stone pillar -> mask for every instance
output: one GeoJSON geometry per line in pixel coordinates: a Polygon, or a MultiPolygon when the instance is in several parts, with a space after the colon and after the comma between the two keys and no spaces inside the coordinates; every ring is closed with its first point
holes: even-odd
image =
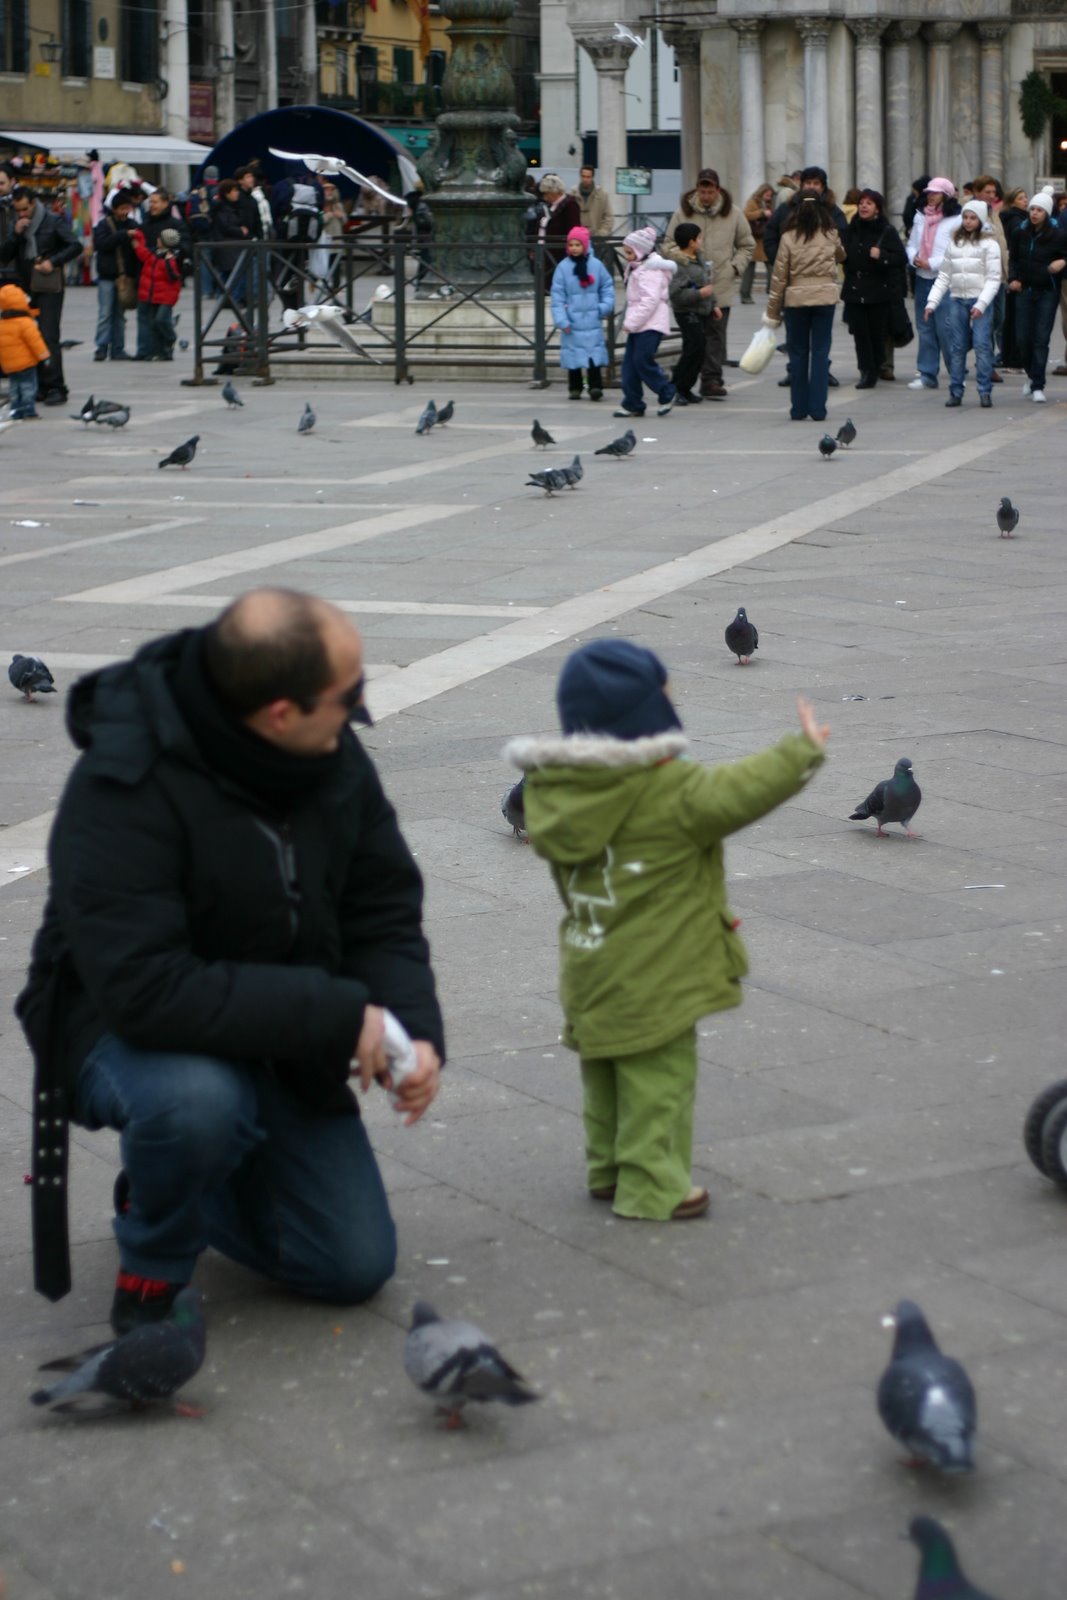
{"type": "Polygon", "coordinates": [[[883,111],[882,57],[881,38],[885,24],[878,18],[849,19],[848,25],[855,38],[856,130],[856,185],[861,188],[869,187],[883,193],[885,177],[883,111]]]}
{"type": "Polygon", "coordinates": [[[761,19],[731,20],[731,25],[737,35],[740,97],[740,143],[741,177],[740,191],[742,203],[761,185],[768,181],[765,152],[762,54],[760,37],[764,24],[761,19]]]}
{"type": "Polygon", "coordinates": [[[701,37],[698,29],[665,25],[661,27],[663,39],[673,50],[679,74],[680,88],[680,128],[682,189],[687,190],[695,181],[696,175],[703,165],[701,132],[702,128],[700,97],[700,71],[701,37]]]}
{"type": "Polygon", "coordinates": [[[264,10],[261,18],[263,47],[263,76],[261,82],[261,110],[272,110],[278,107],[278,62],[276,21],[274,0],[264,0],[264,10]]]}
{"type": "MultiPolygon", "coordinates": [[[[163,21],[164,56],[161,75],[167,86],[163,104],[166,133],[175,138],[187,141],[189,137],[189,37],[187,0],[166,0],[163,21]]],[[[164,181],[175,194],[188,187],[189,163],[177,163],[166,166],[164,181]]]]}
{"type": "Polygon", "coordinates": [[[985,173],[995,176],[1003,183],[1006,178],[1004,167],[1004,78],[1003,41],[1010,25],[1005,22],[983,23],[978,24],[977,30],[980,41],[980,120],[981,164],[985,173]]]}
{"type": "Polygon", "coordinates": [[[817,165],[828,171],[830,162],[829,141],[829,82],[827,48],[831,19],[825,17],[805,18],[796,19],[796,26],[804,45],[804,165],[817,165]]]}
{"type": "Polygon", "coordinates": [[[617,219],[623,218],[629,213],[632,197],[614,194],[615,169],[627,166],[627,124],[624,85],[628,64],[635,47],[628,41],[616,38],[606,31],[602,33],[575,33],[576,41],[589,55],[597,74],[598,132],[597,159],[598,177],[602,186],[614,195],[613,208],[617,219]]]}
{"type": "Polygon", "coordinates": [[[912,136],[913,114],[911,90],[911,42],[918,33],[920,24],[916,22],[896,22],[891,25],[886,35],[886,185],[887,213],[898,223],[914,175],[912,171],[912,136]]]}
{"type": "Polygon", "coordinates": [[[305,0],[301,22],[301,69],[304,87],[304,104],[317,104],[319,99],[318,43],[315,0],[305,0]]]}
{"type": "Polygon", "coordinates": [[[927,148],[930,174],[951,177],[953,173],[952,139],[951,43],[961,29],[959,21],[927,25],[924,31],[928,42],[927,74],[928,84],[928,108],[927,148]]]}
{"type": "Polygon", "coordinates": [[[225,72],[220,70],[216,79],[216,130],[220,137],[232,130],[236,123],[236,57],[233,0],[218,0],[216,11],[217,47],[220,58],[223,54],[229,58],[229,70],[225,72]]]}

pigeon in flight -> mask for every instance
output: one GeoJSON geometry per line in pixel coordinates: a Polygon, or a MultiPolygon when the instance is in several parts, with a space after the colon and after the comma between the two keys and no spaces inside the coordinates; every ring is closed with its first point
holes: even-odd
{"type": "Polygon", "coordinates": [[[916,1462],[929,1462],[948,1474],[974,1471],[973,1442],[976,1424],[976,1398],[970,1379],[960,1363],[942,1354],[919,1306],[910,1300],[899,1301],[894,1316],[885,1320],[896,1328],[891,1359],[878,1384],[877,1401],[879,1416],[890,1434],[910,1451],[916,1462]]]}
{"type": "Polygon", "coordinates": [[[911,759],[904,757],[896,762],[893,776],[878,783],[868,796],[850,815],[850,820],[876,820],[878,836],[883,836],[883,824],[899,821],[909,839],[915,837],[908,825],[918,810],[921,800],[921,791],[914,779],[911,759]]]}
{"type": "Polygon", "coordinates": [[[229,408],[243,408],[243,403],[238,392],[230,379],[227,379],[221,393],[223,399],[229,408]]]}
{"type": "Polygon", "coordinates": [[[319,176],[332,177],[342,175],[364,188],[369,188],[394,205],[405,208],[406,202],[344,162],[341,157],[285,152],[268,146],[271,154],[285,160],[300,162],[310,171],[319,176]]]}
{"type": "Polygon", "coordinates": [[[528,836],[525,825],[525,800],[524,796],[526,775],[506,791],[501,801],[501,812],[507,823],[512,827],[514,835],[522,842],[528,842],[528,836]]]}
{"type": "Polygon", "coordinates": [[[925,1515],[913,1518],[909,1525],[909,1536],[920,1550],[920,1562],[914,1600],[994,1600],[986,1591],[980,1590],[967,1579],[960,1566],[953,1541],[945,1529],[936,1519],[925,1515]]]}
{"type": "Polygon", "coordinates": [[[560,490],[568,486],[568,480],[565,469],[552,468],[532,472],[525,486],[538,487],[544,489],[547,496],[551,496],[555,491],[560,490]]]}
{"type": "Polygon", "coordinates": [[[436,426],[443,426],[452,420],[454,413],[454,402],[450,399],[446,405],[437,412],[436,417],[436,426]]]}
{"type": "Polygon", "coordinates": [[[613,38],[618,41],[627,42],[631,44],[636,48],[644,47],[645,41],[620,22],[616,21],[614,25],[614,31],[613,38]]]}
{"type": "Polygon", "coordinates": [[[539,446],[545,448],[556,443],[553,436],[541,426],[538,420],[534,419],[531,432],[535,447],[539,446]]]}
{"type": "Polygon", "coordinates": [[[559,470],[563,475],[569,488],[574,489],[584,476],[584,469],[581,463],[580,457],[576,455],[569,466],[562,466],[559,470]]]}
{"type": "Polygon", "coordinates": [[[14,688],[24,695],[27,701],[32,701],[36,693],[55,693],[55,685],[53,676],[41,658],[34,655],[25,655],[16,653],[12,658],[8,671],[9,680],[14,688]]]}
{"type": "Polygon", "coordinates": [[[838,447],[838,443],[836,439],[828,434],[824,434],[818,444],[819,451],[828,462],[838,447]]]}
{"type": "Polygon", "coordinates": [[[446,1428],[462,1427],[462,1408],[469,1402],[499,1401],[510,1406],[524,1405],[540,1398],[507,1362],[478,1327],[468,1321],[444,1321],[427,1302],[420,1300],[414,1306],[411,1327],[404,1346],[404,1365],[407,1375],[426,1394],[446,1402],[439,1409],[444,1415],[446,1428]]]}
{"type": "Polygon", "coordinates": [[[635,448],[637,440],[632,429],[628,429],[624,435],[596,451],[596,455],[606,455],[621,459],[630,455],[635,448]]]}
{"type": "Polygon", "coordinates": [[[114,410],[99,412],[94,416],[93,421],[99,425],[106,425],[115,429],[123,427],[129,421],[131,410],[128,406],[118,406],[114,410]]]}
{"type": "Polygon", "coordinates": [[[857,435],[857,430],[850,416],[839,429],[835,439],[838,444],[847,448],[852,444],[857,435]]]}
{"type": "MultiPolygon", "coordinates": [[[[343,307],[334,303],[327,303],[284,309],[282,316],[283,326],[290,331],[298,331],[314,326],[321,329],[350,353],[379,365],[384,365],[382,360],[358,341],[345,323],[346,313],[343,307]]],[[[351,321],[371,321],[369,313],[361,317],[352,315],[351,321]]]]}
{"type": "Polygon", "coordinates": [[[437,412],[434,400],[430,399],[420,416],[415,431],[417,435],[424,435],[432,429],[437,420],[437,412]]]}
{"type": "MultiPolygon", "coordinates": [[[[101,1414],[168,1400],[199,1371],[206,1353],[206,1333],[200,1292],[187,1285],[178,1293],[166,1320],[137,1326],[118,1339],[42,1365],[41,1371],[69,1373],[50,1387],[37,1390],[29,1397],[35,1406],[51,1405],[57,1412],[101,1414]],[[102,1406],[86,1402],[90,1395],[104,1396],[116,1403],[102,1406]]],[[[180,1405],[175,1408],[191,1415],[200,1414],[193,1408],[180,1405]]]]}
{"type": "Polygon", "coordinates": [[[748,618],[744,607],[739,607],[735,617],[725,628],[725,641],[729,649],[738,656],[738,664],[748,664],[752,655],[758,647],[758,629],[748,618]]]}
{"type": "Polygon", "coordinates": [[[317,416],[310,403],[306,402],[304,410],[298,424],[298,434],[309,434],[315,427],[317,420],[317,416]]]}
{"type": "Polygon", "coordinates": [[[199,436],[194,436],[174,449],[169,456],[161,460],[158,464],[160,469],[170,465],[180,465],[183,471],[194,459],[199,436]]]}
{"type": "Polygon", "coordinates": [[[1009,497],[1002,497],[996,515],[997,522],[1001,537],[1011,538],[1014,530],[1018,524],[1020,515],[1019,511],[1013,504],[1009,497]]]}

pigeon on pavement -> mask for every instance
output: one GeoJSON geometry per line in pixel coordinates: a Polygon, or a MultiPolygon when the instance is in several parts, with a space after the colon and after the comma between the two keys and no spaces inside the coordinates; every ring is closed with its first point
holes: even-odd
{"type": "Polygon", "coordinates": [[[496,1400],[511,1406],[524,1405],[540,1398],[508,1363],[480,1329],[468,1321],[444,1321],[427,1302],[420,1300],[413,1307],[412,1324],[404,1346],[404,1371],[425,1394],[447,1402],[439,1408],[445,1414],[445,1425],[450,1428],[462,1427],[462,1409],[469,1401],[486,1402],[496,1400]]]}
{"type": "Polygon", "coordinates": [[[55,693],[55,685],[53,676],[41,658],[33,655],[16,654],[12,658],[8,671],[9,679],[14,688],[24,695],[27,701],[31,701],[36,693],[55,693]]]}
{"type": "Polygon", "coordinates": [[[918,810],[921,800],[921,791],[914,779],[911,759],[904,757],[896,762],[893,776],[878,783],[864,801],[850,815],[850,820],[876,820],[878,836],[883,836],[883,824],[899,821],[909,839],[915,836],[907,825],[918,810]]]}
{"type": "Polygon", "coordinates": [[[525,826],[524,792],[525,791],[525,775],[506,791],[501,801],[501,813],[512,828],[515,836],[523,842],[529,841],[525,826]]]}
{"type": "Polygon", "coordinates": [[[123,427],[129,421],[131,410],[128,406],[122,406],[110,411],[97,412],[92,419],[98,425],[103,424],[115,429],[123,427]]]}
{"type": "Polygon", "coordinates": [[[450,399],[444,407],[436,413],[436,425],[441,426],[446,425],[454,417],[454,402],[450,399]]]}
{"type": "Polygon", "coordinates": [[[243,402],[240,397],[231,380],[228,378],[221,392],[223,399],[229,408],[243,408],[243,402]]]}
{"type": "Polygon", "coordinates": [[[178,341],[180,350],[184,352],[188,350],[190,342],[188,339],[183,338],[178,341]]]}
{"type": "MultiPolygon", "coordinates": [[[[168,1400],[199,1371],[205,1357],[206,1333],[200,1292],[188,1285],[178,1293],[166,1320],[137,1326],[118,1339],[44,1364],[39,1370],[69,1373],[50,1387],[38,1389],[29,1398],[37,1406],[52,1405],[57,1412],[98,1414],[168,1400]],[[106,1406],[84,1403],[91,1394],[108,1397],[117,1404],[106,1406]]],[[[193,1408],[178,1407],[194,1414],[193,1408]]]]}
{"type": "Polygon", "coordinates": [[[573,490],[581,480],[584,475],[584,470],[581,464],[580,457],[576,455],[570,465],[565,465],[558,469],[565,480],[568,487],[573,490]]]}
{"type": "Polygon", "coordinates": [[[913,1518],[909,1525],[909,1536],[920,1550],[920,1561],[914,1600],[994,1600],[987,1591],[981,1590],[969,1581],[960,1567],[953,1541],[942,1525],[934,1518],[924,1515],[913,1518]]]}
{"type": "Polygon", "coordinates": [[[758,630],[748,618],[744,607],[739,607],[734,619],[725,628],[725,641],[730,650],[737,655],[739,664],[747,664],[758,645],[758,630]]]}
{"type": "Polygon", "coordinates": [[[902,1299],[890,1321],[896,1329],[891,1359],[878,1384],[877,1401],[879,1415],[889,1433],[909,1450],[917,1462],[929,1462],[947,1474],[974,1471],[973,1444],[977,1416],[974,1388],[961,1363],[942,1354],[918,1304],[902,1299]]]}
{"type": "Polygon", "coordinates": [[[857,430],[850,416],[839,429],[835,439],[837,443],[845,447],[850,446],[857,436],[857,430]]]}
{"type": "Polygon", "coordinates": [[[556,491],[568,487],[568,480],[565,469],[557,468],[549,468],[532,472],[525,486],[538,487],[544,489],[546,495],[550,496],[556,491]]]}
{"type": "Polygon", "coordinates": [[[194,436],[174,449],[169,456],[161,460],[158,464],[161,469],[169,465],[179,465],[184,471],[194,458],[199,436],[194,436]]]}
{"type": "Polygon", "coordinates": [[[594,453],[597,455],[607,455],[621,459],[630,455],[635,448],[637,440],[633,430],[629,429],[623,436],[614,440],[606,446],[599,449],[594,453]]]}
{"type": "Polygon", "coordinates": [[[437,412],[434,400],[430,399],[420,416],[415,431],[417,436],[428,433],[433,427],[437,420],[437,412]]]}
{"type": "Polygon", "coordinates": [[[828,434],[824,434],[820,440],[818,446],[820,452],[827,461],[832,457],[833,453],[837,450],[838,446],[837,440],[828,434]]]}
{"type": "Polygon", "coordinates": [[[317,420],[317,416],[310,403],[306,402],[303,413],[298,424],[298,434],[309,434],[315,427],[317,420]]]}
{"type": "Polygon", "coordinates": [[[539,446],[545,448],[556,443],[554,438],[547,430],[542,427],[537,419],[534,419],[531,432],[535,447],[539,446]]]}
{"type": "Polygon", "coordinates": [[[84,403],[79,413],[75,414],[70,414],[74,420],[79,420],[86,424],[94,419],[94,412],[96,403],[94,396],[91,394],[84,403]]]}
{"type": "Polygon", "coordinates": [[[1013,532],[1018,524],[1020,514],[1009,497],[1002,497],[996,514],[996,518],[1001,537],[1012,537],[1013,532]]]}

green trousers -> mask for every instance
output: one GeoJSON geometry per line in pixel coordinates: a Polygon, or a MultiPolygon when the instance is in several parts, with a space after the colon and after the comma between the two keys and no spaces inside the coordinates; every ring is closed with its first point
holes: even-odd
{"type": "Polygon", "coordinates": [[[605,1059],[581,1059],[588,1188],[616,1187],[614,1210],[619,1216],[666,1221],[691,1188],[693,1125],[697,1069],[695,1026],[651,1052],[605,1059]]]}

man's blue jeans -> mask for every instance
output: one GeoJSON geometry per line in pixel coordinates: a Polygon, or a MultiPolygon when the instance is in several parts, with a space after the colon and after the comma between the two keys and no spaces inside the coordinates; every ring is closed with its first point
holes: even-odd
{"type": "Polygon", "coordinates": [[[786,307],[784,311],[791,399],[790,413],[793,420],[803,420],[809,416],[815,420],[823,420],[826,415],[830,352],[835,304],[804,307],[786,307]]]}
{"type": "Polygon", "coordinates": [[[361,1303],[380,1289],[396,1268],[396,1234],[377,1163],[360,1117],[313,1112],[278,1085],[270,1073],[210,1057],[139,1051],[106,1034],[84,1060],[77,1085],[76,1118],[88,1128],[112,1127],[120,1133],[122,1161],[130,1183],[130,1207],[113,1222],[123,1269],[144,1277],[182,1283],[190,1281],[199,1254],[208,1246],[296,1292],[340,1303],[361,1303]]]}
{"type": "Polygon", "coordinates": [[[1050,341],[1060,297],[1058,288],[1046,290],[1025,289],[1015,294],[1015,337],[1027,374],[1034,390],[1044,391],[1050,341]]]}
{"type": "Polygon", "coordinates": [[[651,330],[627,335],[622,370],[623,406],[636,414],[643,414],[645,409],[642,384],[647,385],[663,404],[674,397],[676,390],[668,375],[655,359],[662,336],[659,332],[651,330]]]}
{"type": "Polygon", "coordinates": [[[112,356],[125,353],[125,312],[118,301],[115,280],[97,279],[98,300],[98,317],[95,335],[95,347],[97,351],[109,352],[112,356]]]}
{"type": "Polygon", "coordinates": [[[970,313],[976,302],[975,298],[948,298],[947,315],[947,330],[949,342],[950,393],[955,396],[963,396],[967,351],[974,344],[978,394],[983,395],[990,394],[992,387],[992,307],[987,308],[980,318],[972,320],[970,313]]]}
{"type": "Polygon", "coordinates": [[[936,280],[924,278],[917,274],[915,280],[915,322],[918,340],[917,371],[930,387],[938,387],[939,362],[943,356],[947,370],[950,362],[950,346],[948,337],[946,317],[946,302],[944,298],[928,321],[924,316],[925,308],[936,280]]]}

